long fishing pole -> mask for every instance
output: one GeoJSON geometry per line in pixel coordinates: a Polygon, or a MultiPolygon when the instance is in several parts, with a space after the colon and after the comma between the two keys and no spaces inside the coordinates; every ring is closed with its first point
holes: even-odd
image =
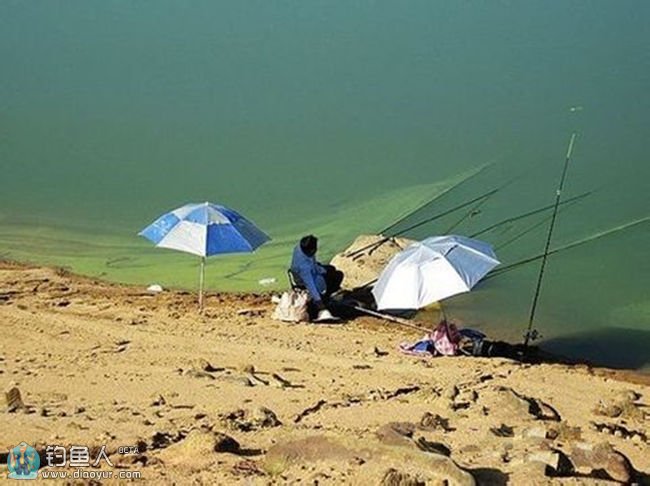
{"type": "MultiPolygon", "coordinates": [[[[494,229],[503,225],[527,218],[546,211],[554,209],[554,203],[540,208],[524,213],[517,216],[511,217],[498,222],[470,235],[471,239],[477,237],[494,229]]],[[[595,191],[589,191],[573,197],[561,202],[559,206],[562,206],[584,198],[592,194],[595,191]]]]}
{"type": "Polygon", "coordinates": [[[344,255],[347,257],[353,257],[369,249],[384,243],[395,237],[417,228],[423,225],[445,216],[470,205],[475,203],[480,200],[489,197],[499,191],[498,188],[490,191],[462,204],[438,214],[424,220],[407,228],[404,229],[393,235],[385,237],[376,242],[374,242],[363,247],[350,252],[344,255]]]}
{"type": "Polygon", "coordinates": [[[481,173],[488,168],[494,165],[496,162],[489,162],[484,164],[464,178],[437,194],[431,199],[422,204],[400,217],[388,226],[379,231],[380,235],[386,233],[416,213],[445,195],[481,173]]]}
{"type": "MultiPolygon", "coordinates": [[[[614,233],[617,233],[643,223],[650,222],[650,215],[642,218],[605,230],[556,248],[548,252],[549,257],[550,256],[560,252],[571,249],[598,239],[606,237],[614,233]]],[[[544,257],[544,254],[540,254],[523,259],[503,267],[501,267],[490,273],[483,279],[484,281],[493,278],[501,276],[503,274],[529,263],[539,260],[544,257]]]]}
{"type": "Polygon", "coordinates": [[[561,195],[566,177],[567,172],[575,141],[577,134],[573,132],[570,139],[561,178],[556,193],[556,197],[552,216],[541,264],[534,296],[531,308],[527,330],[525,334],[524,347],[527,347],[530,340],[535,337],[536,333],[533,333],[533,327],[536,309],[540,293],[543,276],[547,260],[554,227],[561,198],[561,195]]]}
{"type": "Polygon", "coordinates": [[[457,221],[448,228],[447,228],[443,234],[447,235],[452,233],[452,231],[462,224],[466,220],[473,217],[481,212],[480,209],[488,200],[490,198],[485,198],[480,201],[467,212],[457,221]]]}
{"type": "MultiPolygon", "coordinates": [[[[542,220],[530,226],[524,230],[514,236],[508,240],[494,247],[495,252],[496,251],[500,250],[516,241],[526,235],[535,230],[546,223],[550,220],[552,216],[548,216],[543,218],[542,220]]],[[[562,212],[579,201],[573,201],[565,207],[563,207],[558,210],[558,214],[562,212]]]]}

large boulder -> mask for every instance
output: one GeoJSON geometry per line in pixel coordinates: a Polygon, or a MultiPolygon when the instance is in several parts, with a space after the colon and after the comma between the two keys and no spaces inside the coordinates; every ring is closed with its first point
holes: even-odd
{"type": "Polygon", "coordinates": [[[346,289],[353,289],[364,285],[376,279],[394,255],[399,252],[415,241],[404,238],[388,238],[381,235],[359,235],[349,247],[332,258],[331,263],[346,274],[341,286],[346,289]]]}

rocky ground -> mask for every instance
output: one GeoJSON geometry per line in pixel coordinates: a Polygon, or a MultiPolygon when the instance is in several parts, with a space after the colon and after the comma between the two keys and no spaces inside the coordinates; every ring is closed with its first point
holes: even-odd
{"type": "Polygon", "coordinates": [[[272,305],[269,296],[209,294],[204,315],[197,314],[195,296],[186,292],[147,293],[144,289],[102,283],[58,270],[0,262],[0,382],[6,399],[0,414],[0,464],[6,464],[7,450],[25,440],[44,455],[47,445],[87,445],[94,453],[105,444],[115,471],[139,471],[148,484],[373,484],[396,485],[455,484],[610,484],[648,481],[650,467],[650,383],[647,376],[557,364],[523,364],[507,360],[460,357],[422,359],[398,353],[397,343],[418,338],[419,333],[371,318],[362,318],[336,325],[285,324],[271,320],[272,305]]]}

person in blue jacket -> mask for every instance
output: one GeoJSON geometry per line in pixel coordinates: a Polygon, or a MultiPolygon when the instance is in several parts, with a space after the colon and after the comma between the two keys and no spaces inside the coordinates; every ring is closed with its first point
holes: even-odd
{"type": "Polygon", "coordinates": [[[333,293],[340,289],[344,276],[343,272],[330,265],[323,265],[316,260],[316,255],[318,248],[318,240],[314,235],[309,235],[302,238],[294,249],[291,264],[291,271],[297,284],[304,287],[310,294],[311,300],[318,311],[326,309],[326,305],[329,298],[333,293]]]}

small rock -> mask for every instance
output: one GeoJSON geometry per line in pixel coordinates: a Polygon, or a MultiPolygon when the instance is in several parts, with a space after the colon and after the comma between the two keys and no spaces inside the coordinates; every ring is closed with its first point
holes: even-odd
{"type": "Polygon", "coordinates": [[[387,351],[382,350],[376,346],[375,346],[373,350],[373,352],[377,357],[381,357],[385,356],[389,354],[387,351]]]}
{"type": "Polygon", "coordinates": [[[389,468],[386,472],[381,482],[381,486],[426,486],[426,481],[421,480],[418,478],[409,474],[399,471],[393,468],[389,468]]]}
{"type": "Polygon", "coordinates": [[[635,477],[635,472],[629,460],[624,455],[619,452],[614,450],[608,443],[602,443],[595,445],[587,443],[578,443],[572,449],[570,458],[575,468],[578,472],[590,474],[600,470],[604,471],[613,479],[624,483],[628,483],[635,477]]]}
{"type": "Polygon", "coordinates": [[[214,446],[214,452],[227,453],[225,452],[234,453],[238,453],[240,450],[240,444],[233,438],[227,435],[220,432],[214,432],[214,437],[215,441],[214,446]]]}
{"type": "Polygon", "coordinates": [[[428,412],[423,415],[420,421],[420,428],[427,430],[436,430],[440,429],[446,432],[456,430],[449,426],[449,420],[437,414],[432,414],[428,412]]]}
{"type": "Polygon", "coordinates": [[[14,386],[5,392],[5,399],[7,408],[7,412],[11,413],[15,412],[20,409],[24,409],[25,405],[22,399],[20,390],[14,386]]]}
{"type": "Polygon", "coordinates": [[[165,399],[162,395],[157,395],[157,397],[155,397],[150,406],[162,406],[166,404],[167,403],[165,399]]]}
{"type": "Polygon", "coordinates": [[[500,437],[504,437],[508,438],[514,436],[514,430],[512,427],[508,426],[505,424],[501,424],[498,428],[492,427],[494,428],[490,428],[490,430],[495,436],[500,437]]]}
{"type": "Polygon", "coordinates": [[[439,442],[435,442],[429,441],[423,437],[420,437],[416,439],[415,443],[418,448],[426,452],[437,454],[448,457],[451,455],[451,449],[447,446],[439,442]]]}
{"type": "Polygon", "coordinates": [[[231,437],[218,432],[214,433],[196,430],[193,430],[181,441],[164,449],[158,456],[164,464],[178,467],[194,471],[198,471],[206,469],[212,466],[215,461],[215,452],[238,452],[240,447],[237,441],[231,437]]]}
{"type": "Polygon", "coordinates": [[[382,426],[377,430],[376,435],[381,442],[388,445],[403,446],[413,446],[414,444],[412,439],[416,428],[414,424],[407,422],[392,422],[382,426]]]}
{"type": "Polygon", "coordinates": [[[594,410],[595,414],[611,418],[615,418],[620,416],[623,411],[623,407],[617,403],[611,402],[605,402],[601,401],[594,410]]]}
{"type": "Polygon", "coordinates": [[[259,407],[251,410],[246,410],[242,409],[234,411],[221,417],[222,419],[230,428],[246,432],[266,428],[276,427],[282,424],[273,411],[264,407],[259,407]]]}
{"type": "Polygon", "coordinates": [[[522,433],[522,436],[528,438],[542,439],[546,439],[548,435],[547,428],[542,425],[536,426],[525,429],[522,433]]]}
{"type": "Polygon", "coordinates": [[[195,358],[191,363],[191,369],[201,372],[206,372],[210,373],[214,372],[223,371],[223,368],[218,368],[213,366],[210,362],[203,358],[195,358]]]}
{"type": "Polygon", "coordinates": [[[454,401],[458,394],[459,394],[459,390],[457,386],[453,385],[444,392],[443,396],[448,399],[454,401]]]}

